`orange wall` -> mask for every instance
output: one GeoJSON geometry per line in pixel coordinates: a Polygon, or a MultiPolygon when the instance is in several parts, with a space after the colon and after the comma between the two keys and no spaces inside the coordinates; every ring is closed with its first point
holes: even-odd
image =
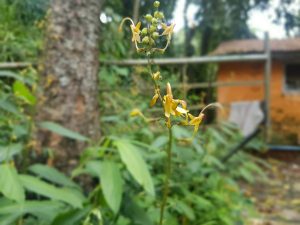
{"type": "MultiPolygon", "coordinates": [[[[271,89],[271,115],[273,135],[273,139],[281,143],[300,144],[300,93],[294,94],[285,93],[283,86],[284,64],[279,61],[273,61],[272,64],[271,89]]],[[[241,62],[237,63],[224,63],[219,66],[218,81],[236,81],[263,80],[264,74],[264,67],[263,63],[255,62],[241,62]]],[[[236,101],[259,100],[264,100],[264,87],[263,86],[257,86],[223,87],[218,87],[218,101],[226,105],[227,104],[236,101]]]]}

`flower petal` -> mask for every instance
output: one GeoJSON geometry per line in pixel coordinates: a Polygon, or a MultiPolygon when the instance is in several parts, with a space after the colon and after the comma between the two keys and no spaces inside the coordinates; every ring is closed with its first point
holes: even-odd
{"type": "Polygon", "coordinates": [[[153,96],[153,97],[150,103],[150,106],[153,107],[156,103],[159,96],[157,93],[153,96]]]}
{"type": "Polygon", "coordinates": [[[181,114],[187,114],[188,112],[189,111],[178,106],[176,107],[176,111],[180,113],[181,114]]]}

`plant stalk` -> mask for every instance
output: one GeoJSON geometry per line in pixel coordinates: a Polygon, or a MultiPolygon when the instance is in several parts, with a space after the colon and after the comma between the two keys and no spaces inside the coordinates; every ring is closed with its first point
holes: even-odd
{"type": "Polygon", "coordinates": [[[164,214],[165,208],[166,205],[169,192],[169,183],[171,175],[171,168],[172,150],[172,127],[168,128],[169,132],[169,139],[167,151],[167,161],[165,171],[166,176],[164,186],[163,193],[163,197],[161,206],[160,211],[160,220],[159,225],[162,225],[163,223],[164,214]]]}

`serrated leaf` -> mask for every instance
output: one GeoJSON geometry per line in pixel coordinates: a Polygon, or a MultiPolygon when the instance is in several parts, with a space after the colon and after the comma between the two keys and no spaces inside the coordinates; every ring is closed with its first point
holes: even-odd
{"type": "Polygon", "coordinates": [[[75,189],[67,188],[58,188],[39,179],[35,177],[27,175],[20,175],[21,183],[22,181],[23,185],[27,190],[35,193],[49,198],[53,200],[58,200],[66,203],[72,206],[77,208],[81,208],[84,200],[85,200],[84,196],[79,192],[75,189]]]}
{"type": "Polygon", "coordinates": [[[62,186],[79,188],[79,186],[70,179],[67,176],[60,172],[56,169],[55,168],[40,164],[36,164],[29,167],[29,171],[30,171],[38,176],[56,184],[62,185],[62,186]]]}
{"type": "Polygon", "coordinates": [[[155,195],[154,187],[151,175],[146,164],[139,151],[136,147],[127,141],[125,140],[116,140],[114,143],[118,150],[122,160],[133,177],[147,192],[153,196],[155,195]]]}
{"type": "Polygon", "coordinates": [[[0,191],[3,195],[9,199],[16,200],[14,201],[21,202],[25,200],[25,193],[16,170],[12,165],[6,164],[4,164],[0,166],[0,191]]]}
{"type": "Polygon", "coordinates": [[[41,128],[47,129],[62,136],[64,136],[73,139],[81,141],[87,141],[88,139],[88,138],[78,133],[68,129],[58,124],[51,122],[49,122],[45,121],[47,122],[42,122],[39,124],[41,128]]]}

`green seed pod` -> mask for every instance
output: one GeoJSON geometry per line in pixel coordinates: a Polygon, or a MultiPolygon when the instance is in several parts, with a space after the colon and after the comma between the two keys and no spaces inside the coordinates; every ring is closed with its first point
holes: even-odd
{"type": "Polygon", "coordinates": [[[152,19],[151,23],[155,25],[158,23],[157,19],[156,18],[152,18],[152,19]]]}
{"type": "Polygon", "coordinates": [[[143,44],[149,44],[149,40],[150,41],[148,36],[147,36],[143,38],[142,41],[143,44]]]}
{"type": "Polygon", "coordinates": [[[155,1],[153,5],[154,5],[154,7],[158,8],[160,6],[160,2],[159,1],[155,1]]]}
{"type": "Polygon", "coordinates": [[[143,28],[141,32],[141,33],[143,36],[147,35],[148,31],[148,29],[147,28],[143,28]]]}
{"type": "Polygon", "coordinates": [[[154,13],[154,17],[157,19],[163,19],[164,18],[164,14],[162,12],[156,11],[154,13]]]}
{"type": "Polygon", "coordinates": [[[156,31],[157,27],[152,25],[151,25],[149,29],[150,33],[152,33],[156,31]]]}
{"type": "Polygon", "coordinates": [[[155,41],[151,38],[150,39],[150,44],[151,46],[155,45],[155,41]]]}
{"type": "Polygon", "coordinates": [[[164,17],[164,13],[163,12],[159,12],[158,18],[161,19],[165,18],[164,17]]]}
{"type": "Polygon", "coordinates": [[[146,22],[151,22],[153,17],[152,16],[151,14],[147,14],[145,17],[145,19],[148,21],[146,22]]]}
{"type": "Polygon", "coordinates": [[[159,33],[157,32],[153,32],[152,34],[152,38],[155,40],[159,37],[159,33]]]}

